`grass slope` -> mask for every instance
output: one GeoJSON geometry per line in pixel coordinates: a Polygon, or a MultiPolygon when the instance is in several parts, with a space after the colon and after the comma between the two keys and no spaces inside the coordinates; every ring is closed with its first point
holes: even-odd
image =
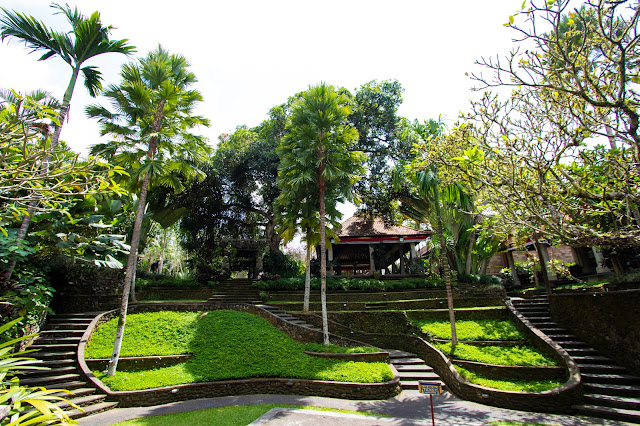
{"type": "Polygon", "coordinates": [[[542,353],[531,347],[521,346],[506,347],[500,346],[483,346],[481,347],[459,343],[453,351],[449,342],[445,344],[434,344],[438,349],[452,358],[457,359],[499,365],[526,366],[553,366],[557,363],[550,357],[542,353]]]}
{"type": "Polygon", "coordinates": [[[527,392],[537,393],[549,390],[560,386],[562,382],[550,380],[538,381],[506,380],[493,380],[487,379],[482,376],[469,371],[459,366],[455,366],[456,370],[469,382],[482,386],[506,391],[527,392]]]}
{"type": "MultiPolygon", "coordinates": [[[[260,317],[248,313],[232,311],[213,311],[206,314],[166,312],[135,314],[129,316],[123,344],[122,356],[142,356],[192,353],[193,357],[185,363],[153,370],[130,372],[118,372],[114,377],[100,377],[113,390],[126,390],[143,389],[187,383],[256,377],[278,377],[368,383],[389,381],[394,376],[386,363],[369,363],[340,361],[309,356],[303,353],[306,348],[306,344],[295,341],[260,317]]],[[[89,343],[87,353],[90,358],[109,357],[115,333],[116,318],[99,327],[89,343]]]]}
{"type": "MultiPolygon", "coordinates": [[[[524,340],[525,336],[517,328],[511,321],[499,320],[462,320],[456,322],[456,328],[458,339],[464,340],[492,341],[497,340],[524,340]]],[[[427,320],[412,320],[412,323],[418,327],[425,333],[439,339],[451,339],[451,327],[449,321],[427,320]]]]}

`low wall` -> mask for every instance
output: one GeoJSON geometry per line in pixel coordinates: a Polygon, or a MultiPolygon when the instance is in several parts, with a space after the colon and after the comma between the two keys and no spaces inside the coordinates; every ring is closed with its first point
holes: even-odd
{"type": "MultiPolygon", "coordinates": [[[[442,298],[437,299],[424,299],[400,301],[378,302],[327,302],[327,311],[361,311],[377,309],[382,310],[447,309],[447,300],[442,298]]],[[[479,306],[503,306],[504,304],[500,297],[466,297],[455,299],[455,308],[471,308],[479,306]]],[[[303,303],[271,303],[279,306],[288,311],[303,311],[303,303]]],[[[321,311],[321,307],[320,303],[310,303],[310,311],[321,311]]]]}
{"type": "MultiPolygon", "coordinates": [[[[95,317],[83,335],[78,347],[77,360],[83,373],[101,393],[105,393],[108,400],[119,402],[121,407],[138,406],[148,406],[193,399],[248,394],[276,394],[321,396],[348,399],[388,399],[402,392],[397,372],[393,366],[389,365],[395,376],[388,382],[375,384],[279,378],[259,378],[185,384],[145,390],[129,391],[113,391],[93,375],[84,356],[87,344],[97,325],[117,316],[117,310],[111,310],[95,317]]],[[[171,310],[180,311],[198,311],[222,309],[240,310],[261,316],[293,338],[301,341],[322,342],[322,332],[311,330],[281,319],[267,311],[252,305],[227,305],[207,303],[180,303],[171,305],[171,310]]],[[[138,304],[131,306],[130,313],[164,310],[168,307],[161,304],[138,304]]],[[[347,346],[361,346],[365,343],[331,334],[330,339],[332,343],[347,346]]]]}
{"type": "Polygon", "coordinates": [[[332,353],[316,352],[304,351],[305,354],[322,358],[336,359],[341,360],[357,362],[377,362],[390,363],[390,357],[388,352],[380,352],[358,353],[332,353]]]}
{"type": "MultiPolygon", "coordinates": [[[[158,368],[166,367],[179,364],[184,362],[191,358],[192,354],[188,354],[184,355],[155,356],[135,357],[120,357],[118,363],[118,371],[137,371],[158,368]]],[[[85,359],[86,363],[91,370],[98,370],[102,371],[106,370],[108,363],[110,359],[85,359]]]]}
{"type": "MultiPolygon", "coordinates": [[[[454,309],[456,320],[476,320],[480,319],[493,320],[505,320],[509,318],[508,310],[503,306],[497,306],[487,309],[466,309],[462,310],[458,309],[454,309]]],[[[448,309],[440,309],[436,310],[416,311],[407,311],[407,316],[409,319],[424,320],[438,320],[449,321],[449,313],[448,309]]]]}
{"type": "Polygon", "coordinates": [[[552,296],[550,304],[551,317],[560,325],[566,328],[597,350],[612,359],[635,375],[640,375],[640,290],[625,290],[621,291],[587,294],[560,294],[552,296]]]}

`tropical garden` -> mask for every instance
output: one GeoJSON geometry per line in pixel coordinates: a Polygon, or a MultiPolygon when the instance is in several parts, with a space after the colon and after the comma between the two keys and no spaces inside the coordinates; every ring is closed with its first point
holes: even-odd
{"type": "MultiPolygon", "coordinates": [[[[304,312],[309,310],[309,291],[320,291],[325,345],[330,344],[326,311],[327,289],[392,289],[440,286],[447,290],[450,312],[450,351],[466,349],[458,343],[450,288],[458,282],[500,284],[499,278],[486,276],[488,262],[496,253],[527,243],[599,248],[618,283],[640,281],[640,172],[638,7],[628,2],[595,2],[572,9],[565,0],[527,3],[505,23],[519,35],[512,52],[503,57],[477,59],[484,72],[470,75],[480,92],[451,127],[436,117],[411,120],[398,114],[404,88],[398,80],[370,81],[352,89],[317,81],[268,110],[268,118],[254,127],[239,123],[235,130],[211,142],[200,134],[210,120],[193,112],[204,101],[188,59],[159,45],[148,53],[138,54],[131,40],[114,40],[97,11],[89,15],[65,5],[53,5],[55,12],[66,17],[67,27],[57,30],[21,11],[1,9],[0,39],[20,42],[43,61],[63,60],[69,67],[68,87],[61,100],[37,88],[24,94],[4,87],[0,95],[0,313],[4,324],[0,360],[41,325],[57,292],[52,279],[63,268],[99,268],[120,270],[121,305],[119,321],[112,321],[90,351],[112,357],[106,374],[112,377],[117,368],[129,302],[135,299],[135,286],[163,280],[175,286],[211,286],[228,277],[229,265],[241,262],[241,255],[228,244],[229,240],[263,240],[263,279],[255,285],[261,289],[306,289],[304,312]],[[425,276],[402,283],[327,277],[327,246],[338,237],[333,232],[344,218],[338,207],[345,202],[356,204],[358,216],[431,231],[424,260],[425,276]],[[75,90],[85,90],[102,101],[84,106],[84,113],[99,123],[103,143],[92,146],[87,155],[72,151],[62,138],[67,114],[75,90]],[[116,81],[105,82],[92,57],[123,54],[129,58],[116,81]],[[301,241],[297,254],[285,248],[293,241],[301,241]]],[[[335,375],[356,373],[317,363],[311,370],[298,342],[281,341],[290,362],[277,368],[305,371],[313,378],[335,379],[335,375]]],[[[543,257],[539,251],[527,262],[515,266],[546,279],[548,269],[570,277],[569,266],[543,257]]],[[[16,403],[14,366],[0,363],[0,404],[13,400],[12,417],[23,412],[16,403]]],[[[224,371],[208,371],[186,364],[165,375],[179,383],[196,372],[208,380],[226,377],[224,371]]],[[[374,366],[361,374],[385,378],[389,372],[374,366]]],[[[121,375],[115,385],[126,389],[127,378],[121,375]]],[[[215,356],[201,347],[203,357],[193,363],[215,356]]],[[[218,326],[211,316],[201,327],[218,326]]],[[[285,374],[276,368],[266,375],[285,374]]]]}

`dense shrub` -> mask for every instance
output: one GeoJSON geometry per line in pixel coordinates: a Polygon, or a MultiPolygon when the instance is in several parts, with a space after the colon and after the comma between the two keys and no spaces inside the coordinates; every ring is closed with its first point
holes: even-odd
{"type": "MultiPolygon", "coordinates": [[[[166,275],[155,275],[148,276],[147,274],[145,279],[136,275],[136,287],[139,291],[149,286],[158,287],[201,287],[203,284],[192,278],[177,278],[166,275]]],[[[211,286],[215,285],[215,281],[210,281],[204,285],[211,286]]]]}
{"type": "Polygon", "coordinates": [[[501,284],[501,280],[500,277],[492,275],[465,274],[457,274],[456,281],[460,283],[473,284],[501,284]]]}
{"type": "Polygon", "coordinates": [[[627,273],[619,275],[615,275],[611,278],[610,283],[616,286],[625,287],[640,287],[640,270],[636,270],[627,273]]]}
{"type": "Polygon", "coordinates": [[[303,269],[297,261],[280,252],[268,253],[263,257],[263,272],[270,275],[279,275],[280,277],[287,278],[295,277],[302,273],[303,269]]]}
{"type": "MultiPolygon", "coordinates": [[[[327,290],[357,291],[380,291],[410,289],[443,287],[444,283],[441,279],[408,278],[400,280],[391,280],[383,281],[374,279],[360,278],[331,277],[327,279],[327,290]]],[[[296,291],[304,289],[304,277],[297,277],[293,278],[284,278],[268,281],[260,281],[253,284],[261,290],[272,291],[284,290],[285,291],[296,291]]],[[[320,289],[320,278],[312,278],[311,283],[311,289],[320,289]]]]}

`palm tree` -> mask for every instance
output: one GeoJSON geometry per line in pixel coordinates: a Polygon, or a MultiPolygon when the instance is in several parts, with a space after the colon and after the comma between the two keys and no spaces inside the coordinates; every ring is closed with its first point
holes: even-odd
{"type": "Polygon", "coordinates": [[[318,201],[320,254],[321,264],[321,296],[324,344],[329,346],[328,322],[326,308],[326,205],[328,188],[332,187],[348,199],[352,199],[352,185],[363,173],[361,165],[364,154],[351,150],[358,139],[357,131],[346,124],[351,110],[348,105],[349,99],[346,94],[336,91],[334,87],[321,83],[303,93],[293,106],[291,116],[287,126],[288,133],[279,149],[281,160],[281,169],[278,174],[283,176],[282,183],[292,188],[293,193],[302,194],[310,187],[314,188],[313,192],[318,201]]]}
{"type": "MultiPolygon", "coordinates": [[[[112,26],[103,26],[100,20],[100,15],[97,11],[88,17],[79,12],[77,8],[72,9],[67,5],[62,6],[54,3],[52,7],[65,16],[71,26],[71,31],[61,32],[50,29],[44,23],[29,15],[1,8],[3,15],[0,19],[0,39],[15,38],[22,41],[32,52],[41,51],[45,53],[38,59],[42,61],[57,56],[64,60],[72,69],[72,74],[62,100],[48,149],[53,151],[57,148],[62,127],[68,113],[70,103],[75,86],[82,71],[84,83],[91,96],[96,96],[102,88],[102,77],[100,71],[94,66],[83,66],[86,61],[96,56],[107,53],[120,53],[128,55],[134,52],[135,48],[127,44],[128,40],[110,40],[109,36],[112,26]]],[[[22,241],[25,237],[36,205],[32,203],[23,219],[17,238],[22,241]]],[[[14,262],[4,274],[4,279],[8,282],[15,266],[14,262]]],[[[42,173],[47,174],[50,155],[43,162],[42,173]]]]}
{"type": "Polygon", "coordinates": [[[93,152],[102,152],[129,169],[135,188],[139,185],[138,202],[124,284],[120,314],[113,354],[107,373],[112,376],[116,371],[125,325],[130,291],[136,269],[138,248],[150,185],[161,185],[180,192],[183,188],[182,180],[203,178],[204,174],[197,166],[205,163],[210,151],[205,139],[188,132],[196,126],[210,124],[205,118],[193,114],[194,106],[202,100],[201,93],[188,88],[197,81],[194,74],[188,70],[189,64],[183,56],[171,54],[160,46],[138,62],[124,65],[121,74],[123,81],[117,86],[110,86],[103,94],[112,101],[114,112],[96,104],[87,108],[87,115],[98,119],[102,126],[102,134],[114,136],[114,141],[92,147],[93,152]]]}

